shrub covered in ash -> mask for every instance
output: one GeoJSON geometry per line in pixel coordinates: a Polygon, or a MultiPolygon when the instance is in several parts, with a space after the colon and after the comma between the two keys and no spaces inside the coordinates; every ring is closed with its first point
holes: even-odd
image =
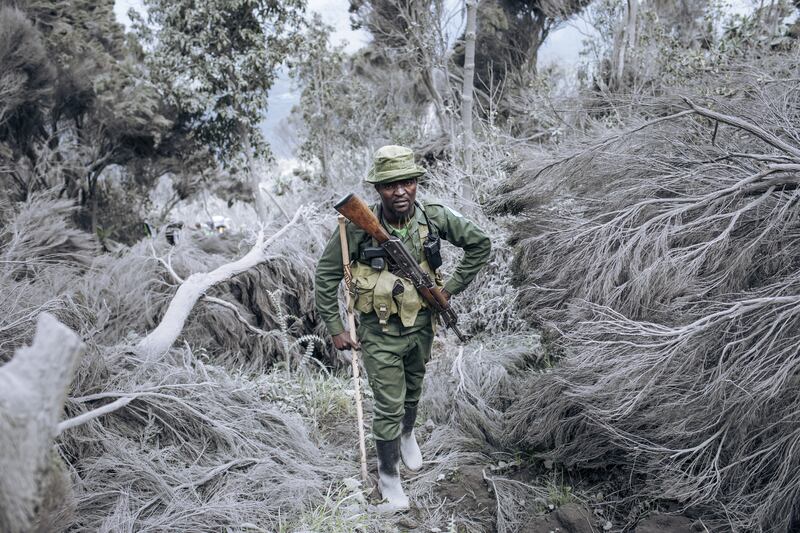
{"type": "MultiPolygon", "coordinates": [[[[160,258],[170,264],[182,279],[195,272],[206,272],[233,260],[248,250],[247,236],[206,236],[186,230],[173,248],[161,234],[110,254],[101,254],[96,240],[90,235],[74,227],[71,221],[75,208],[72,202],[45,193],[33,195],[29,202],[3,206],[2,216],[7,222],[0,230],[0,293],[9,310],[0,319],[3,340],[0,344],[0,358],[7,359],[14,350],[32,337],[35,318],[41,310],[52,312],[89,341],[112,346],[132,333],[143,334],[157,325],[178,284],[160,258]]],[[[293,361],[294,366],[305,353],[312,351],[324,361],[328,358],[328,347],[319,339],[324,327],[316,318],[312,292],[314,257],[322,245],[319,231],[298,232],[296,237],[278,242],[265,263],[213,289],[209,294],[223,299],[239,308],[239,318],[232,310],[204,301],[198,302],[181,337],[196,347],[204,347],[211,356],[230,367],[264,372],[278,361],[293,361]],[[255,328],[250,330],[243,320],[255,328]]],[[[306,221],[310,225],[319,226],[316,221],[306,221]]]]}
{"type": "MultiPolygon", "coordinates": [[[[501,335],[526,331],[530,328],[514,306],[516,291],[512,285],[512,260],[514,251],[507,246],[508,232],[502,221],[488,216],[479,203],[464,196],[467,181],[462,170],[456,166],[443,164],[429,170],[421,179],[419,198],[423,201],[437,202],[456,210],[478,225],[491,238],[492,248],[488,262],[465,291],[454,297],[451,303],[459,317],[459,327],[469,335],[501,335]]],[[[498,163],[504,157],[501,139],[492,139],[497,142],[487,142],[476,147],[476,165],[472,181],[476,187],[475,191],[476,197],[483,197],[490,189],[499,185],[506,176],[504,167],[498,163]]],[[[442,247],[444,263],[440,271],[445,280],[451,275],[463,254],[460,248],[445,243],[442,247]]]]}
{"type": "MultiPolygon", "coordinates": [[[[430,432],[422,443],[423,455],[430,466],[414,477],[408,488],[409,494],[417,501],[432,501],[438,483],[447,478],[459,479],[463,473],[477,470],[477,479],[458,480],[465,493],[485,491],[487,486],[491,488],[491,506],[477,505],[474,493],[463,502],[455,501],[461,507],[454,515],[453,529],[475,532],[494,530],[503,533],[517,531],[520,523],[539,510],[530,504],[542,489],[539,483],[528,484],[508,479],[508,474],[494,465],[519,463],[505,436],[504,413],[517,393],[526,369],[541,362],[542,353],[539,336],[529,331],[483,337],[460,347],[453,344],[436,345],[434,359],[428,364],[420,407],[420,421],[424,420],[430,432]]],[[[425,511],[429,520],[442,513],[430,503],[425,511]]]]}
{"type": "Polygon", "coordinates": [[[215,292],[239,307],[244,318],[263,292],[270,297],[270,317],[259,324],[270,336],[249,341],[254,336],[236,318],[226,330],[214,321],[213,314],[233,314],[229,308],[211,309],[207,302],[199,301],[178,344],[183,344],[158,358],[145,359],[134,348],[139,337],[157,324],[176,289],[167,265],[183,277],[228,263],[248,247],[211,247],[188,235],[171,249],[163,239],[144,241],[113,254],[101,254],[94,238],[72,226],[73,203],[40,193],[23,203],[2,206],[3,227],[0,231],[0,296],[5,306],[0,321],[0,365],[10,359],[16,348],[30,342],[38,313],[49,310],[80,334],[87,346],[66,400],[66,419],[120,401],[116,409],[63,432],[56,446],[71,478],[72,490],[57,498],[64,507],[78,510],[67,517],[75,528],[102,531],[137,531],[145,529],[204,531],[258,527],[272,530],[312,523],[317,515],[344,521],[349,514],[326,500],[331,491],[346,491],[341,481],[357,472],[357,463],[339,457],[352,442],[328,450],[320,447],[322,439],[313,422],[331,405],[303,406],[302,392],[286,385],[279,402],[269,391],[292,377],[281,369],[257,379],[237,370],[244,366],[236,354],[254,355],[249,370],[266,373],[277,361],[295,360],[305,349],[291,346],[297,336],[309,335],[310,292],[312,241],[300,238],[278,244],[273,256],[256,271],[235,279],[215,292]],[[306,319],[295,326],[286,316],[291,313],[306,319]]]}
{"type": "Polygon", "coordinates": [[[80,284],[99,247],[91,235],[74,228],[68,222],[75,210],[72,202],[35,194],[26,204],[0,204],[0,299],[3,303],[3,311],[0,315],[0,362],[6,362],[13,354],[15,349],[31,340],[37,315],[44,311],[50,312],[75,330],[81,331],[88,311],[75,297],[75,286],[80,284]]]}
{"type": "Polygon", "coordinates": [[[654,99],[625,130],[598,132],[582,142],[567,143],[552,155],[536,154],[520,164],[499,204],[523,215],[515,227],[517,280],[523,287],[519,301],[530,317],[560,333],[563,361],[550,372],[532,374],[510,413],[512,439],[566,465],[578,467],[621,467],[630,471],[631,493],[650,501],[665,498],[717,519],[716,528],[740,531],[788,531],[800,513],[800,460],[794,451],[799,439],[797,377],[800,373],[800,277],[796,274],[800,260],[798,202],[800,195],[800,93],[796,60],[773,56],[770,63],[781,67],[765,72],[749,67],[704,78],[697,86],[715,89],[683,99],[666,97],[654,99]]]}
{"type": "MultiPolygon", "coordinates": [[[[232,368],[241,368],[259,372],[267,370],[278,361],[291,361],[294,366],[307,351],[327,364],[332,358],[333,348],[323,340],[326,336],[324,324],[317,318],[313,294],[313,285],[315,262],[325,244],[328,233],[325,223],[313,216],[303,222],[304,227],[274,245],[266,262],[214,288],[209,294],[235,304],[241,317],[231,311],[209,302],[199,301],[183,335],[200,342],[212,356],[232,368]],[[242,322],[241,318],[262,332],[256,333],[242,322]],[[302,342],[295,346],[295,340],[303,338],[302,342]]],[[[196,232],[184,230],[173,248],[161,236],[152,243],[143,241],[135,249],[136,253],[156,264],[154,257],[169,258],[176,273],[183,279],[194,272],[208,271],[248,252],[250,239],[243,235],[209,237],[196,232]]],[[[157,265],[164,283],[171,285],[177,284],[163,265],[157,265]]]]}

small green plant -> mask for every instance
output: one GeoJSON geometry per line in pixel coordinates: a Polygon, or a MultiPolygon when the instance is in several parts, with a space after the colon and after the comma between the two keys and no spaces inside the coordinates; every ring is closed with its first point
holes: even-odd
{"type": "Polygon", "coordinates": [[[342,483],[336,486],[331,485],[321,504],[304,512],[295,520],[281,524],[278,531],[282,533],[312,532],[323,531],[330,533],[362,533],[367,531],[367,516],[363,508],[363,494],[359,491],[351,491],[346,484],[342,483]]]}
{"type": "Polygon", "coordinates": [[[541,346],[542,350],[541,365],[543,368],[548,369],[554,367],[564,354],[563,347],[559,342],[559,334],[555,331],[549,328],[543,328],[541,336],[541,346]]]}
{"type": "Polygon", "coordinates": [[[303,401],[318,427],[329,428],[337,428],[343,420],[352,421],[356,418],[352,380],[344,378],[334,378],[322,376],[318,374],[313,374],[301,378],[301,389],[303,396],[303,401]]]}
{"type": "Polygon", "coordinates": [[[553,472],[552,476],[547,482],[546,486],[547,490],[547,502],[555,507],[560,507],[568,503],[574,502],[576,500],[572,487],[564,483],[563,473],[558,472],[553,472]]]}

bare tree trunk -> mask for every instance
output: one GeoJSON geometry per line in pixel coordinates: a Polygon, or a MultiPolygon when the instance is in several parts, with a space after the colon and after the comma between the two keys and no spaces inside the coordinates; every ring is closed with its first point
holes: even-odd
{"type": "Polygon", "coordinates": [[[635,48],[636,34],[636,21],[638,10],[638,0],[627,0],[627,18],[625,30],[619,37],[619,47],[617,50],[618,55],[616,64],[615,83],[617,89],[622,88],[626,56],[635,48]]]}
{"type": "Polygon", "coordinates": [[[91,226],[91,233],[97,237],[97,215],[98,205],[96,187],[92,187],[91,190],[90,214],[91,226]]]}
{"type": "Polygon", "coordinates": [[[260,180],[255,169],[255,161],[253,157],[250,136],[243,124],[240,126],[244,151],[247,162],[247,173],[253,192],[255,209],[260,222],[263,224],[267,224],[269,220],[268,209],[264,200],[260,187],[260,180]]]}
{"type": "Polygon", "coordinates": [[[42,515],[43,502],[50,499],[46,493],[55,468],[50,459],[53,440],[57,434],[57,425],[62,413],[67,391],[83,346],[79,337],[51,315],[42,312],[38,317],[36,333],[32,346],[17,350],[13,359],[0,369],[0,473],[0,531],[7,533],[28,532],[42,515]]]}
{"type": "MultiPolygon", "coordinates": [[[[448,115],[448,119],[447,123],[448,127],[447,134],[449,138],[449,145],[451,158],[454,163],[457,159],[457,143],[456,122],[452,106],[448,115]]],[[[451,101],[455,99],[454,96],[455,89],[451,85],[452,76],[447,65],[448,61],[447,59],[443,62],[442,71],[444,74],[444,84],[447,89],[447,96],[451,101]]]]}
{"type": "Polygon", "coordinates": [[[330,181],[330,161],[328,137],[328,130],[330,125],[323,120],[324,114],[321,93],[324,88],[322,84],[324,84],[322,68],[318,63],[315,67],[316,75],[314,81],[315,88],[314,92],[317,111],[316,115],[320,118],[315,125],[320,129],[321,154],[320,157],[322,169],[322,184],[327,186],[330,181]]]}
{"type": "Polygon", "coordinates": [[[433,73],[433,66],[431,65],[422,71],[422,79],[430,98],[433,102],[441,132],[443,133],[448,131],[446,113],[444,100],[436,85],[433,73]]]}
{"type": "Polygon", "coordinates": [[[250,136],[244,125],[241,125],[243,146],[247,161],[247,170],[249,179],[253,192],[255,208],[260,221],[262,225],[266,225],[269,221],[269,211],[263,196],[265,193],[284,216],[287,221],[292,220],[270,192],[266,185],[262,183],[255,169],[256,163],[252,155],[252,145],[250,140],[250,136]]]}
{"type": "Polygon", "coordinates": [[[636,23],[638,12],[638,0],[627,0],[628,7],[627,34],[627,47],[626,54],[631,54],[636,45],[636,23]]]}
{"type": "Polygon", "coordinates": [[[628,51],[635,49],[636,37],[636,21],[638,13],[638,0],[628,0],[628,21],[627,25],[628,37],[628,51]]]}
{"type": "Polygon", "coordinates": [[[472,172],[473,145],[474,143],[472,122],[474,82],[477,5],[477,0],[466,0],[467,21],[465,37],[465,52],[464,75],[462,97],[463,150],[464,166],[466,177],[463,190],[465,199],[472,200],[473,193],[472,172]]]}
{"type": "Polygon", "coordinates": [[[540,49],[550,32],[550,27],[548,24],[548,17],[542,13],[537,15],[532,15],[531,25],[528,33],[533,36],[530,46],[523,54],[524,59],[521,68],[512,70],[509,74],[517,78],[519,83],[527,85],[532,80],[536,79],[538,71],[538,53],[540,49]]]}
{"type": "Polygon", "coordinates": [[[444,100],[436,85],[433,71],[438,62],[435,55],[424,42],[419,31],[432,30],[426,4],[425,2],[408,2],[400,11],[402,17],[410,27],[414,29],[405,37],[416,50],[417,58],[419,65],[419,72],[426,90],[434,106],[441,133],[447,131],[447,120],[444,100]]]}
{"type": "Polygon", "coordinates": [[[236,261],[221,266],[211,272],[192,274],[181,284],[157,327],[138,343],[137,347],[147,358],[158,357],[167,352],[174,343],[182,331],[186,320],[197,301],[212,287],[254,267],[267,260],[266,252],[270,244],[282,236],[299,218],[301,210],[298,210],[290,222],[266,241],[262,229],[259,233],[254,246],[246,255],[236,261]]]}

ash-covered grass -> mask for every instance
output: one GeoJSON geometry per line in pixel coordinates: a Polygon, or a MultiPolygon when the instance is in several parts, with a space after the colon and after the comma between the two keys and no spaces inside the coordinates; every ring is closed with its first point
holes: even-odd
{"type": "Polygon", "coordinates": [[[158,362],[145,362],[123,346],[86,358],[80,374],[98,375],[92,364],[102,363],[104,380],[96,389],[83,380],[81,395],[70,397],[67,412],[93,407],[119,397],[134,397],[124,409],[72,430],[62,437],[60,449],[73,474],[78,502],[76,527],[90,530],[133,531],[156,529],[211,531],[223,526],[237,528],[251,522],[273,530],[281,525],[281,513],[287,518],[312,509],[328,490],[346,476],[346,465],[333,459],[312,440],[303,418],[263,399],[258,382],[205,362],[188,348],[174,350],[158,362]]]}
{"type": "MultiPolygon", "coordinates": [[[[311,283],[314,262],[327,236],[323,219],[307,221],[303,233],[277,245],[266,264],[213,290],[213,295],[237,305],[243,317],[268,334],[254,337],[230,311],[199,300],[174,348],[162,357],[147,361],[134,350],[139,339],[157,324],[178,285],[166,264],[182,279],[194,272],[210,270],[248,251],[247,236],[218,238],[185,231],[173,247],[160,236],[104,254],[93,238],[71,228],[72,205],[43,194],[26,203],[5,207],[0,253],[3,260],[0,293],[8,311],[0,318],[0,357],[8,361],[16,348],[30,341],[36,316],[43,310],[51,311],[80,334],[87,345],[66,401],[65,418],[73,417],[123,398],[131,400],[125,406],[62,433],[55,444],[72,482],[72,492],[60,498],[76,511],[58,527],[102,531],[392,531],[409,527],[472,532],[513,530],[507,519],[497,521],[495,509],[507,516],[526,512],[501,480],[515,462],[504,438],[502,417],[518,384],[515,378],[540,359],[538,337],[526,330],[510,336],[498,336],[510,323],[508,276],[489,270],[459,302],[466,327],[476,338],[461,348],[452,334],[439,337],[428,373],[418,426],[426,463],[420,473],[402,473],[414,509],[395,517],[375,514],[376,492],[360,486],[354,390],[350,373],[313,342],[314,354],[294,341],[323,332],[313,310],[311,283]],[[464,487],[480,496],[484,506],[474,509],[464,498],[464,487]]],[[[374,448],[367,428],[371,484],[376,478],[374,448]]],[[[367,423],[371,416],[371,393],[362,379],[367,423]]],[[[497,248],[496,259],[508,252],[497,248]]]]}
{"type": "MultiPolygon", "coordinates": [[[[303,256],[290,248],[304,246],[300,238],[284,244],[258,273],[267,294],[273,293],[270,321],[258,323],[274,336],[262,338],[249,366],[225,355],[221,332],[209,332],[201,302],[176,346],[161,358],[146,361],[136,354],[135,342],[156,324],[176,287],[155,255],[166,259],[181,275],[208,270],[233,259],[240,249],[218,246],[210,252],[190,234],[173,249],[159,239],[149,239],[116,252],[101,254],[95,240],[71,226],[72,205],[49,195],[39,195],[27,203],[7,206],[0,242],[0,294],[7,310],[0,319],[2,359],[8,360],[16,348],[30,341],[36,316],[47,309],[81,334],[87,347],[68,395],[65,417],[74,416],[124,397],[132,400],[123,408],[65,432],[56,443],[71,476],[76,510],[71,528],[102,531],[139,531],[156,530],[211,531],[257,527],[272,531],[287,527],[324,505],[326,496],[340,492],[344,480],[357,472],[357,465],[341,459],[316,431],[316,421],[332,424],[334,408],[322,398],[335,398],[336,393],[308,395],[308,387],[279,401],[267,394],[271,382],[293,382],[299,375],[314,382],[304,347],[291,347],[296,336],[314,333],[291,323],[291,314],[307,316],[310,297],[303,291],[304,300],[292,297],[298,287],[307,287],[311,268],[310,251],[303,256]],[[296,307],[283,306],[281,289],[296,307]],[[298,410],[284,409],[286,401],[305,407],[298,410]],[[286,256],[296,257],[291,266],[286,256]]],[[[231,287],[221,287],[217,293],[248,309],[231,287]]],[[[241,339],[237,350],[244,353],[250,346],[241,339]]],[[[230,332],[229,337],[247,337],[245,332],[230,332]]]]}

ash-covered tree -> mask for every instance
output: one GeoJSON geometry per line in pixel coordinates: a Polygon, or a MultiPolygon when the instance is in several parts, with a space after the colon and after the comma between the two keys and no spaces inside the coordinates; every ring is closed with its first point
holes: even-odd
{"type": "Polygon", "coordinates": [[[350,0],[351,21],[353,26],[367,28],[374,40],[373,47],[387,51],[391,60],[408,69],[418,77],[429,101],[433,104],[440,133],[453,134],[452,100],[449,63],[451,54],[450,44],[451,39],[448,35],[448,22],[451,16],[443,0],[350,0]]]}
{"type": "Polygon", "coordinates": [[[726,6],[707,0],[688,0],[678,3],[660,1],[650,2],[598,0],[587,11],[587,19],[603,38],[586,42],[583,53],[589,60],[585,71],[591,71],[591,76],[584,75],[596,92],[602,95],[611,93],[658,94],[672,87],[685,85],[708,71],[723,68],[746,57],[756,57],[763,54],[769,55],[792,46],[791,29],[787,23],[796,7],[789,0],[776,0],[744,14],[732,14],[726,6]],[[630,9],[638,4],[638,9],[630,9]]]}
{"type": "MultiPolygon", "coordinates": [[[[301,139],[298,155],[307,162],[319,161],[322,173],[321,180],[324,185],[335,176],[335,161],[342,159],[342,155],[361,150],[385,139],[403,137],[398,128],[403,105],[397,105],[403,91],[397,90],[396,79],[385,70],[384,56],[370,50],[362,51],[350,57],[344,50],[344,45],[331,45],[332,27],[324,22],[316,12],[310,20],[299,45],[288,62],[290,76],[301,91],[300,103],[294,108],[290,126],[294,128],[301,139]],[[390,91],[386,85],[395,87],[395,91],[390,91]]],[[[393,76],[405,76],[404,72],[395,72],[393,76]]]]}
{"type": "Polygon", "coordinates": [[[334,132],[342,133],[343,112],[341,108],[347,93],[348,77],[345,65],[345,55],[341,47],[331,47],[329,38],[334,28],[323,22],[319,13],[314,13],[300,45],[292,55],[289,64],[290,75],[302,88],[300,105],[294,111],[301,116],[303,124],[303,138],[300,148],[300,156],[306,160],[318,159],[321,165],[321,182],[326,185],[330,179],[330,163],[334,132]]]}
{"type": "Polygon", "coordinates": [[[407,70],[399,67],[389,56],[392,52],[370,44],[349,56],[342,45],[332,45],[330,40],[332,28],[323,22],[321,17],[315,16],[310,19],[298,46],[287,62],[289,73],[301,92],[300,103],[293,108],[288,126],[299,141],[298,157],[306,161],[320,164],[322,173],[320,181],[324,183],[352,180],[354,161],[370,155],[379,145],[394,143],[414,145],[430,130],[419,120],[428,105],[428,100],[407,70]]]}
{"type": "Polygon", "coordinates": [[[35,190],[58,187],[61,195],[77,199],[81,207],[78,216],[81,226],[100,235],[123,239],[138,219],[140,208],[147,200],[147,189],[153,179],[135,172],[109,172],[112,167],[163,156],[176,136],[180,136],[141,65],[136,47],[116,21],[113,1],[57,0],[49,2],[16,2],[17,8],[7,6],[0,10],[0,85],[3,92],[0,123],[0,176],[7,199],[26,200],[35,190]]]}
{"type": "MultiPolygon", "coordinates": [[[[56,75],[55,68],[49,58],[41,35],[20,10],[5,7],[0,9],[0,137],[3,157],[11,160],[15,153],[35,159],[35,154],[30,153],[31,147],[28,141],[35,132],[44,128],[46,123],[45,110],[52,100],[54,80],[56,75]]],[[[17,174],[11,173],[10,177],[16,180],[20,191],[27,194],[35,184],[30,183],[17,174]]]]}
{"type": "MultiPolygon", "coordinates": [[[[269,150],[259,128],[267,108],[268,93],[286,56],[298,43],[297,34],[303,24],[304,0],[208,0],[201,2],[190,0],[143,0],[148,13],[143,17],[132,13],[136,30],[147,50],[146,63],[159,90],[168,103],[176,108],[179,120],[189,128],[198,141],[208,147],[219,161],[230,168],[252,170],[253,158],[257,156],[269,157],[269,150]]],[[[252,172],[248,172],[259,216],[266,217],[266,208],[258,191],[258,180],[252,172]]]]}
{"type": "MultiPolygon", "coordinates": [[[[499,86],[510,76],[517,85],[525,85],[531,76],[535,75],[539,48],[553,30],[572,16],[580,13],[592,0],[484,0],[478,3],[477,20],[477,35],[475,65],[475,74],[478,87],[486,88],[499,86]]],[[[458,64],[464,64],[464,46],[458,43],[454,60],[458,64]]]]}

